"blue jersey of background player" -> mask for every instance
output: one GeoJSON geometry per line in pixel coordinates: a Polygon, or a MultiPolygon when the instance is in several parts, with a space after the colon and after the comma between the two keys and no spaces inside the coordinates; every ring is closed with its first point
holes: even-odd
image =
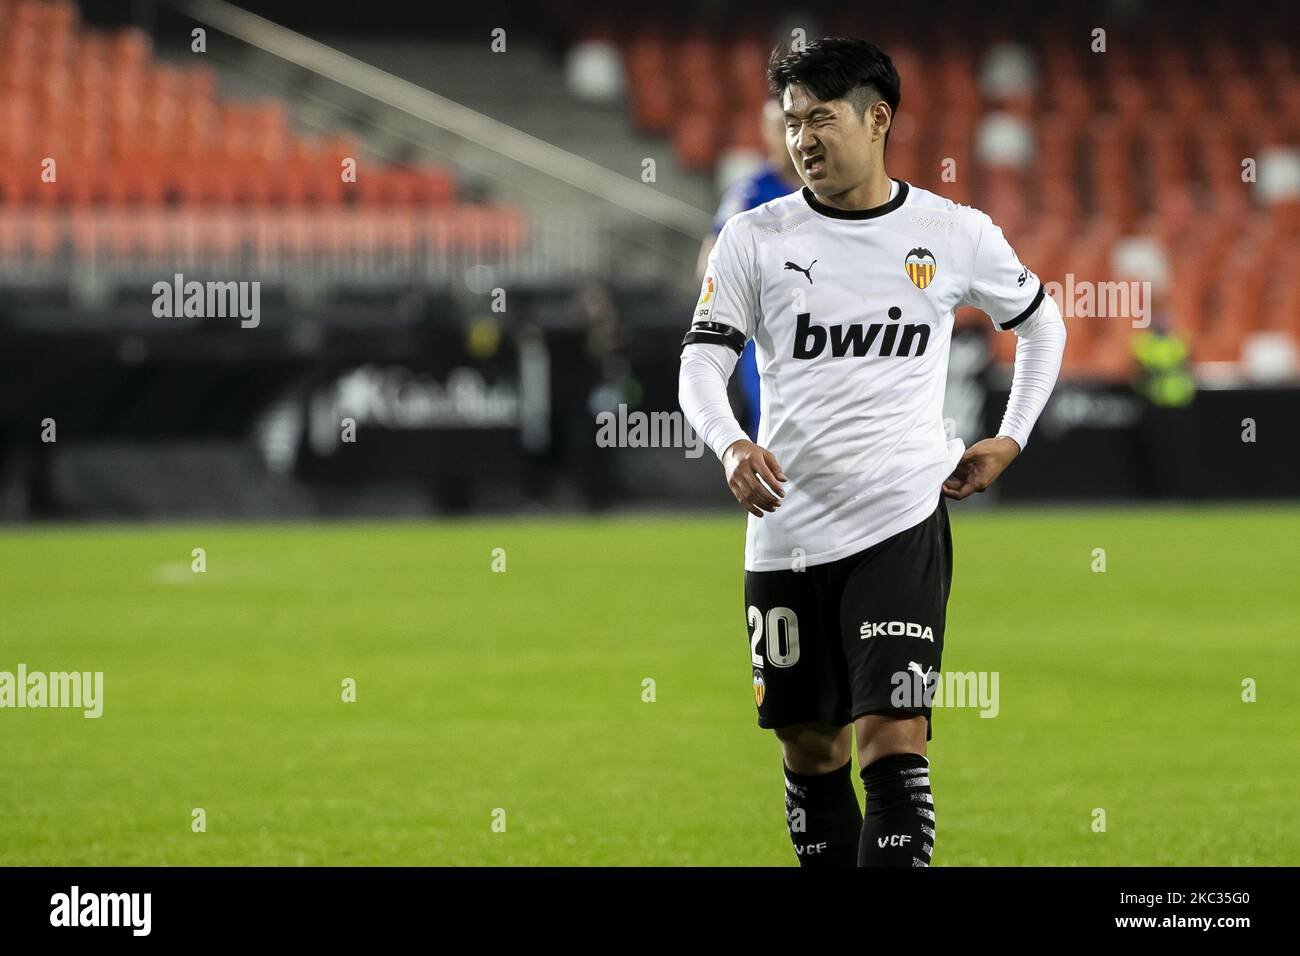
{"type": "MultiPolygon", "coordinates": [[[[764,165],[760,169],[736,182],[726,190],[715,215],[710,236],[705,239],[700,254],[697,279],[702,280],[703,272],[714,243],[725,222],[734,215],[795,191],[803,186],[803,181],[793,164],[785,142],[785,120],[780,104],[772,99],[764,103],[760,120],[766,158],[764,165]]],[[[760,413],[760,384],[752,338],[746,345],[738,361],[735,374],[738,379],[745,405],[742,423],[751,440],[756,440],[760,413]]]]}

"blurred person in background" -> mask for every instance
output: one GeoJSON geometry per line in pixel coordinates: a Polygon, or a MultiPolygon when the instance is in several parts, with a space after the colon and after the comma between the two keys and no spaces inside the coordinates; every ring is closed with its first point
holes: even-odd
{"type": "MultiPolygon", "coordinates": [[[[711,232],[702,243],[696,270],[697,281],[703,280],[709,256],[720,232],[727,220],[737,213],[751,209],[799,189],[804,184],[785,144],[785,122],[780,104],[770,98],[764,102],[759,118],[765,153],[765,162],[751,174],[735,182],[725,191],[713,221],[711,232]]],[[[744,427],[751,439],[756,439],[760,414],[760,384],[752,339],[745,347],[739,360],[736,373],[745,404],[744,427]]]]}

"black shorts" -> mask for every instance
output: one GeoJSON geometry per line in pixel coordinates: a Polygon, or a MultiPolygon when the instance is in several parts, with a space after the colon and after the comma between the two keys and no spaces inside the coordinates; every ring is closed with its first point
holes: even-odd
{"type": "Polygon", "coordinates": [[[774,728],[813,721],[842,726],[865,714],[925,715],[928,741],[932,736],[930,703],[938,678],[952,573],[952,543],[946,504],[941,496],[933,513],[924,521],[860,552],[835,561],[798,570],[745,571],[745,600],[759,727],[774,728]]]}

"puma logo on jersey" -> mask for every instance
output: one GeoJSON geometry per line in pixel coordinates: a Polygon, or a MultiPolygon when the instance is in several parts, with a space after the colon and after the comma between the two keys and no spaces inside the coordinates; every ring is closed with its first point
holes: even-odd
{"type": "Polygon", "coordinates": [[[785,270],[794,270],[804,273],[810,284],[812,284],[811,273],[811,268],[818,260],[814,259],[806,269],[805,269],[790,261],[785,261],[785,270]]]}
{"type": "Polygon", "coordinates": [[[829,344],[831,357],[841,357],[851,354],[856,357],[867,356],[879,338],[877,357],[919,357],[924,354],[931,332],[930,326],[923,323],[900,325],[901,309],[896,306],[888,310],[889,323],[876,322],[866,326],[857,323],[824,327],[813,323],[809,313],[798,313],[792,357],[796,359],[813,359],[821,355],[829,344]],[[913,342],[917,343],[913,356],[913,342]]]}

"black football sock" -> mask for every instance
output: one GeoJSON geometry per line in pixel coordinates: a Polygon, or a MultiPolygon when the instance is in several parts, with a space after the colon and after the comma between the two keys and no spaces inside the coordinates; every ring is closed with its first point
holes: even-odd
{"type": "Polygon", "coordinates": [[[928,758],[917,753],[895,753],[877,759],[860,772],[867,794],[866,811],[857,858],[859,866],[929,866],[935,837],[934,805],[930,788],[928,758]]]}
{"type": "Polygon", "coordinates": [[[787,827],[801,867],[855,866],[862,819],[852,778],[852,760],[840,768],[822,775],[796,774],[783,764],[785,778],[787,827]]]}

